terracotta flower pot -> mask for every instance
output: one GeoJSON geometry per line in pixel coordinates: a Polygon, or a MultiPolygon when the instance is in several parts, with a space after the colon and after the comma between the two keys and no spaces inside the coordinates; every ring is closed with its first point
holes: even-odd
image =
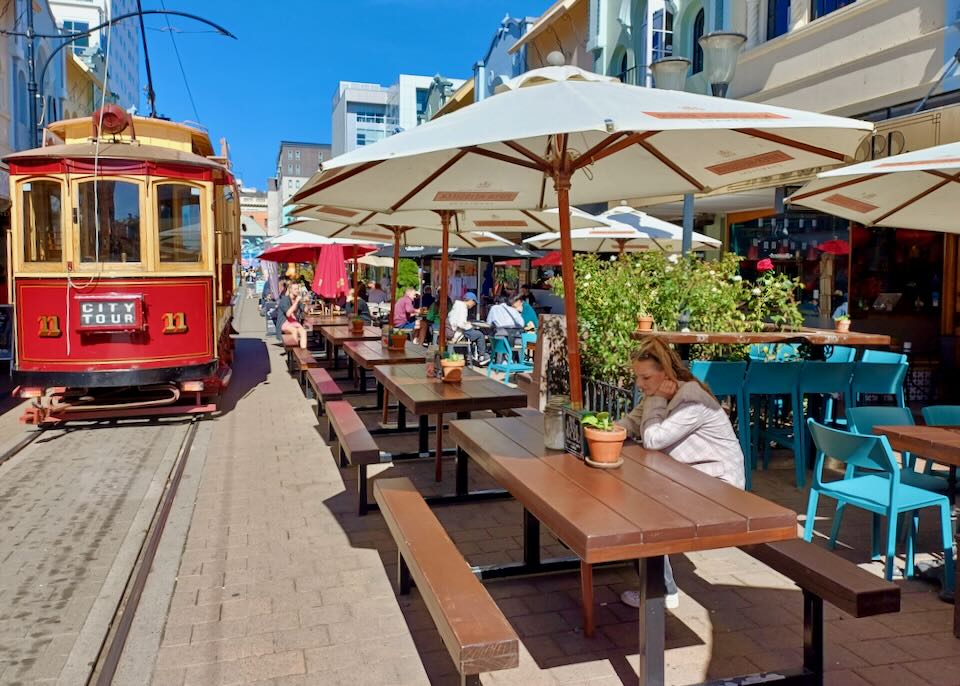
{"type": "Polygon", "coordinates": [[[589,446],[589,457],[591,461],[598,463],[615,463],[620,460],[622,448],[627,436],[625,428],[617,426],[611,431],[604,431],[584,425],[584,436],[589,446]]]}
{"type": "Polygon", "coordinates": [[[650,316],[642,316],[638,318],[637,325],[637,330],[642,331],[651,331],[653,328],[654,319],[650,316]]]}
{"type": "Polygon", "coordinates": [[[851,320],[836,320],[835,323],[835,330],[840,333],[848,333],[850,330],[851,320]]]}
{"type": "Polygon", "coordinates": [[[390,339],[390,346],[389,346],[391,350],[404,350],[406,344],[407,338],[406,334],[401,333],[399,334],[391,334],[390,339]]]}
{"type": "Polygon", "coordinates": [[[355,334],[359,334],[363,333],[364,328],[364,324],[362,320],[351,320],[350,324],[351,328],[351,332],[355,334]]]}
{"type": "Polygon", "coordinates": [[[462,379],[462,371],[465,365],[465,360],[454,360],[441,359],[441,367],[443,375],[443,383],[459,383],[462,379]]]}

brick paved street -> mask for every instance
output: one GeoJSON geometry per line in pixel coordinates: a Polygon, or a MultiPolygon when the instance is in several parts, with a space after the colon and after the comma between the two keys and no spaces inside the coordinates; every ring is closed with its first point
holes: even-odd
{"type": "MultiPolygon", "coordinates": [[[[242,395],[235,408],[217,421],[152,680],[153,684],[455,684],[453,666],[416,591],[399,600],[391,584],[396,549],[378,513],[359,519],[354,512],[356,484],[349,469],[341,472],[317,432],[311,405],[284,370],[280,350],[271,341],[261,342],[262,321],[249,307],[238,324],[242,334],[237,383],[242,395]]],[[[668,620],[668,679],[675,684],[800,664],[801,597],[793,584],[735,549],[674,557],[683,602],[668,620]]],[[[483,676],[487,684],[577,684],[636,683],[637,625],[635,612],[618,602],[618,594],[636,581],[629,566],[597,572],[598,630],[595,639],[585,639],[580,631],[578,579],[572,574],[486,584],[523,642],[520,669],[483,676]]],[[[960,684],[960,643],[950,635],[951,608],[937,599],[935,586],[912,580],[905,584],[901,614],[853,621],[827,606],[828,684],[960,684]]],[[[520,506],[510,501],[440,508],[436,513],[470,564],[481,564],[520,558],[520,506]]],[[[791,486],[792,463],[782,459],[754,478],[760,494],[802,510],[806,497],[791,486]]],[[[880,574],[880,564],[868,562],[869,518],[852,512],[846,515],[841,554],[880,574]]],[[[383,468],[384,473],[410,475],[425,492],[452,488],[451,464],[441,485],[433,484],[430,461],[383,468]]],[[[920,550],[933,550],[935,527],[923,521],[920,550]]],[[[546,554],[562,554],[562,548],[545,533],[546,554]]],[[[413,442],[380,437],[390,447],[413,442]]]]}

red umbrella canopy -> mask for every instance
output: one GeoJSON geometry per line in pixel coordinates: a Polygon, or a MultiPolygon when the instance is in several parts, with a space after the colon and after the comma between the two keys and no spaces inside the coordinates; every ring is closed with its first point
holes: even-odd
{"type": "Polygon", "coordinates": [[[831,239],[833,240],[825,241],[816,247],[823,252],[835,255],[846,255],[850,253],[850,245],[846,240],[838,239],[831,239]]]}
{"type": "Polygon", "coordinates": [[[269,248],[257,257],[262,260],[267,260],[275,262],[313,262],[317,260],[322,249],[327,246],[316,244],[282,244],[269,248]]]}
{"type": "Polygon", "coordinates": [[[560,251],[553,251],[542,257],[535,260],[531,263],[533,267],[556,266],[562,266],[562,256],[560,251]]]}
{"type": "Polygon", "coordinates": [[[345,265],[344,246],[340,245],[328,245],[321,251],[317,260],[312,287],[313,292],[326,299],[335,299],[342,295],[345,295],[348,289],[348,283],[345,265]]]}

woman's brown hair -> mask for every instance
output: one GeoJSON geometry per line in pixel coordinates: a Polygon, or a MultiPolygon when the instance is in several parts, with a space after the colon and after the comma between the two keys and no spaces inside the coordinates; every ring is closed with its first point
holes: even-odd
{"type": "Polygon", "coordinates": [[[676,382],[686,382],[693,381],[699,384],[712,398],[713,394],[705,384],[694,376],[675,351],[659,338],[652,336],[645,336],[640,339],[638,346],[631,353],[631,362],[636,362],[644,360],[649,360],[655,363],[666,373],[667,377],[676,382]]]}

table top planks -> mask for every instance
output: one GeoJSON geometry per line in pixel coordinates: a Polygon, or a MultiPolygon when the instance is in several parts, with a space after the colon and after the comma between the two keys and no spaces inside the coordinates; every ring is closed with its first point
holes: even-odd
{"type": "Polygon", "coordinates": [[[671,344],[725,344],[736,345],[805,342],[815,345],[878,346],[889,346],[892,340],[888,335],[853,332],[843,333],[833,330],[802,328],[796,331],[740,332],[706,332],[646,331],[636,331],[631,335],[636,339],[645,336],[653,336],[671,344]]]}
{"type": "Polygon", "coordinates": [[[569,454],[544,448],[542,419],[536,415],[493,419],[451,421],[452,440],[578,555],[588,563],[620,560],[792,539],[797,536],[796,513],[751,493],[745,492],[658,452],[646,450],[634,443],[627,444],[623,450],[624,464],[619,469],[597,470],[569,454]]]}
{"type": "Polygon", "coordinates": [[[317,314],[315,315],[307,315],[304,319],[304,325],[318,328],[328,326],[334,326],[349,325],[349,318],[345,315],[329,315],[317,314]]]}
{"type": "Polygon", "coordinates": [[[349,341],[343,344],[344,352],[358,364],[361,368],[369,370],[379,365],[410,364],[425,364],[428,355],[424,347],[407,342],[403,350],[391,350],[379,341],[361,340],[363,341],[349,341]]]}
{"type": "Polygon", "coordinates": [[[413,364],[391,365],[374,366],[374,376],[385,389],[415,415],[422,415],[507,409],[527,406],[527,399],[524,392],[468,368],[463,369],[463,380],[458,384],[443,383],[439,378],[426,376],[426,364],[413,364]]]}
{"type": "Polygon", "coordinates": [[[911,452],[920,457],[928,459],[947,466],[960,466],[960,430],[956,427],[943,427],[919,425],[909,425],[905,426],[876,426],[872,429],[876,434],[886,436],[893,449],[902,452],[911,452]]]}
{"type": "Polygon", "coordinates": [[[348,324],[343,325],[325,326],[321,328],[321,335],[326,339],[334,346],[340,346],[345,342],[349,341],[368,340],[380,340],[382,334],[380,329],[372,326],[365,326],[362,333],[353,333],[351,326],[348,324]]]}

